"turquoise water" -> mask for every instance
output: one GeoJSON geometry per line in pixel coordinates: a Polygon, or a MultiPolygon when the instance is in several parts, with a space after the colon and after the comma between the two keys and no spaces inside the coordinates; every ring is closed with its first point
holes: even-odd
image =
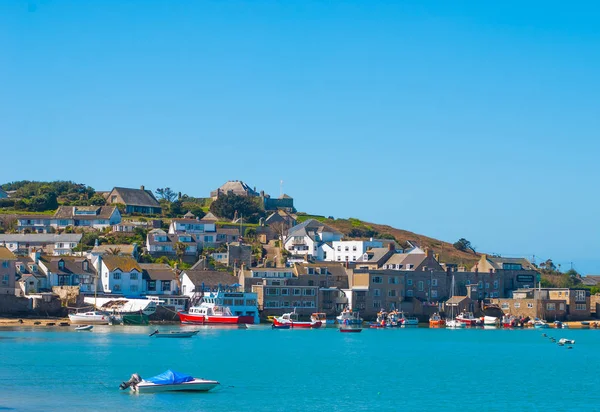
{"type": "MultiPolygon", "coordinates": [[[[449,410],[551,410],[600,409],[600,401],[597,357],[600,352],[600,330],[523,330],[367,329],[358,334],[342,334],[335,329],[297,330],[202,328],[199,334],[189,339],[156,339],[147,336],[157,327],[111,327],[96,326],[92,332],[76,332],[67,328],[0,330],[0,410],[9,409],[28,411],[137,410],[188,411],[383,411],[444,409],[449,410]],[[170,393],[135,395],[118,390],[119,383],[135,372],[146,378],[169,368],[221,382],[219,390],[207,393],[170,393]],[[564,337],[577,340],[572,350],[552,344],[542,333],[559,338],[564,337]]],[[[160,331],[179,327],[159,327],[160,331]]]]}

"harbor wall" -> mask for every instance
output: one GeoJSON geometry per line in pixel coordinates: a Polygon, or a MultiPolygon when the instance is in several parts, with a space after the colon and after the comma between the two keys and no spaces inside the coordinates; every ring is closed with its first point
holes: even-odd
{"type": "Polygon", "coordinates": [[[41,296],[38,298],[31,299],[12,295],[0,295],[0,315],[25,316],[52,316],[63,317],[67,315],[66,308],[61,307],[61,301],[54,297],[41,296]]]}

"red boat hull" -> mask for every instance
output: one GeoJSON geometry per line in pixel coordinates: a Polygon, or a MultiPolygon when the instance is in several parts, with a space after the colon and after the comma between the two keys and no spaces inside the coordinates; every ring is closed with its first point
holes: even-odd
{"type": "Polygon", "coordinates": [[[189,314],[185,312],[179,312],[178,315],[182,324],[254,324],[254,316],[215,316],[193,315],[189,314]]]}
{"type": "Polygon", "coordinates": [[[362,331],[362,328],[340,328],[340,332],[345,333],[357,333],[362,331]]]}

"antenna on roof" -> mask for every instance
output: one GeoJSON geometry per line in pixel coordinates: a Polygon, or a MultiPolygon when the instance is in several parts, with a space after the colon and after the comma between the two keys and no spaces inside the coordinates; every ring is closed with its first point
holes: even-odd
{"type": "Polygon", "coordinates": [[[283,185],[284,181],[282,180],[280,180],[280,197],[284,196],[283,195],[283,185]]]}

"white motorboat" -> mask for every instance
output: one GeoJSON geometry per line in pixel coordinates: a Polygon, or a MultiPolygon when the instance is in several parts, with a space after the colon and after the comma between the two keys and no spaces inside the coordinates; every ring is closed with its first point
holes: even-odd
{"type": "Polygon", "coordinates": [[[461,328],[465,328],[465,324],[455,319],[450,319],[446,321],[446,328],[455,329],[461,328]]]}
{"type": "Polygon", "coordinates": [[[137,374],[133,374],[129,381],[121,383],[119,387],[123,390],[130,388],[132,392],[141,393],[151,393],[171,391],[208,391],[220,384],[218,381],[195,378],[190,375],[181,373],[171,370],[167,370],[166,372],[148,379],[143,379],[137,374]]]}
{"type": "Polygon", "coordinates": [[[561,338],[558,342],[558,343],[563,345],[566,344],[575,344],[575,340],[563,338],[561,338]]]}
{"type": "Polygon", "coordinates": [[[68,315],[71,323],[75,324],[88,325],[92,324],[101,325],[108,325],[111,319],[110,315],[103,312],[95,311],[89,311],[87,312],[81,312],[68,315]]]}
{"type": "Polygon", "coordinates": [[[188,338],[194,336],[199,333],[197,332],[199,331],[178,331],[160,332],[157,330],[148,336],[150,336],[150,337],[154,336],[158,338],[188,338]]]}
{"type": "Polygon", "coordinates": [[[76,327],[75,330],[78,331],[89,331],[93,329],[93,325],[81,325],[83,326],[76,327]]]}
{"type": "Polygon", "coordinates": [[[483,321],[484,325],[489,326],[497,326],[498,324],[498,318],[493,316],[484,316],[484,320],[483,321]]]}

